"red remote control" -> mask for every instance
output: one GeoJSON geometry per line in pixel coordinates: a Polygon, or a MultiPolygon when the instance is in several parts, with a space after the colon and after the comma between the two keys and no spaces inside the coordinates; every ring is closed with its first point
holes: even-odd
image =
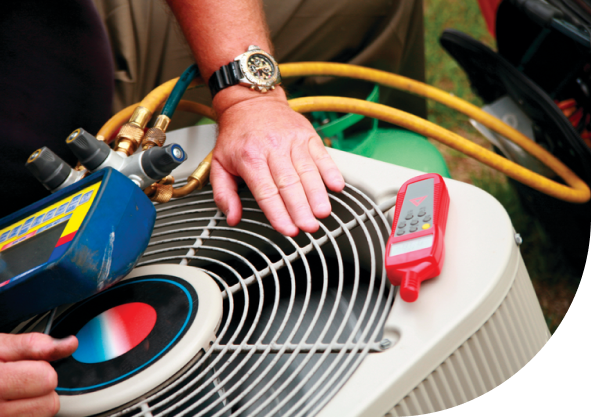
{"type": "Polygon", "coordinates": [[[393,285],[400,285],[400,295],[404,301],[413,302],[418,298],[421,281],[435,277],[440,274],[444,259],[444,237],[450,200],[448,192],[442,177],[434,173],[418,176],[404,183],[399,190],[391,234],[386,245],[385,265],[388,278],[393,285]]]}

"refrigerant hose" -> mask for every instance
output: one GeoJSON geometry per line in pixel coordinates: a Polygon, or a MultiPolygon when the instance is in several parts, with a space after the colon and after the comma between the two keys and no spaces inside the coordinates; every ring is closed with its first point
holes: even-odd
{"type": "MultiPolygon", "coordinates": [[[[296,111],[304,113],[314,111],[329,111],[360,114],[382,120],[403,127],[439,141],[500,171],[508,176],[550,196],[572,203],[585,203],[591,199],[591,190],[576,174],[550,153],[520,132],[468,102],[429,85],[398,75],[378,70],[346,64],[314,62],[280,64],[283,78],[299,76],[335,76],[359,79],[402,90],[440,102],[472,118],[517,144],[552,170],[565,181],[568,186],[555,182],[475,144],[456,134],[418,117],[387,106],[356,99],[337,97],[307,97],[290,100],[289,104],[296,111]]],[[[153,90],[142,102],[125,108],[108,121],[98,134],[108,140],[123,123],[127,121],[138,104],[144,106],[153,112],[164,103],[176,83],[176,79],[167,82],[153,90]]],[[[189,182],[181,192],[177,189],[173,197],[184,195],[203,185],[208,168],[201,165],[189,178],[189,182]]],[[[212,109],[199,104],[181,100],[177,109],[189,111],[216,119],[212,109]]],[[[203,163],[210,166],[211,152],[203,163]]]]}

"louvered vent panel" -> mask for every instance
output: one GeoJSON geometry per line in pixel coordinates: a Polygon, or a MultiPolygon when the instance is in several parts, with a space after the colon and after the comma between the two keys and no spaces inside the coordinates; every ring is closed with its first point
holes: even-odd
{"type": "Polygon", "coordinates": [[[472,400],[499,385],[518,371],[543,347],[550,335],[544,323],[539,323],[543,318],[534,290],[522,260],[514,282],[507,296],[497,310],[487,322],[389,412],[384,417],[413,416],[443,410],[472,400]]]}

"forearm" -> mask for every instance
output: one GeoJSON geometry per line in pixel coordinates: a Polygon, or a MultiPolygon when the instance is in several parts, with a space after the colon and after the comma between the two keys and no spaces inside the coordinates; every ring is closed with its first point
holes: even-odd
{"type": "MultiPolygon", "coordinates": [[[[194,55],[202,76],[206,81],[220,67],[229,63],[237,56],[245,52],[249,45],[256,45],[271,53],[272,49],[268,34],[268,30],[260,0],[167,0],[181,27],[194,55]]],[[[225,89],[217,94],[214,101],[214,109],[220,113],[235,103],[253,98],[260,97],[260,93],[252,91],[240,86],[235,86],[225,89]]],[[[267,94],[285,101],[285,95],[281,88],[267,94]]]]}

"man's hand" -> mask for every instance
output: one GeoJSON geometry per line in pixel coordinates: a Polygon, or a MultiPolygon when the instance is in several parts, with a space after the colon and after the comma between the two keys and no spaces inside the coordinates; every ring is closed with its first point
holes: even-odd
{"type": "MultiPolygon", "coordinates": [[[[282,90],[278,89],[270,94],[253,93],[246,98],[220,110],[216,107],[220,130],[213,156],[211,178],[216,205],[226,214],[228,224],[235,225],[240,221],[242,210],[241,203],[237,193],[237,177],[244,179],[272,226],[278,231],[289,236],[297,236],[299,229],[311,233],[317,231],[319,226],[316,218],[325,218],[331,213],[331,207],[325,185],[332,190],[338,192],[344,188],[344,180],[337,167],[328,154],[320,138],[306,118],[290,109],[282,90]]],[[[234,89],[248,90],[237,85],[234,89]]]]}
{"type": "Polygon", "coordinates": [[[52,416],[59,411],[59,399],[57,394],[54,390],[57,386],[57,374],[48,362],[60,359],[70,355],[77,349],[78,341],[74,336],[59,340],[40,333],[30,333],[20,335],[0,334],[0,416],[6,417],[17,416],[52,416]]]}

